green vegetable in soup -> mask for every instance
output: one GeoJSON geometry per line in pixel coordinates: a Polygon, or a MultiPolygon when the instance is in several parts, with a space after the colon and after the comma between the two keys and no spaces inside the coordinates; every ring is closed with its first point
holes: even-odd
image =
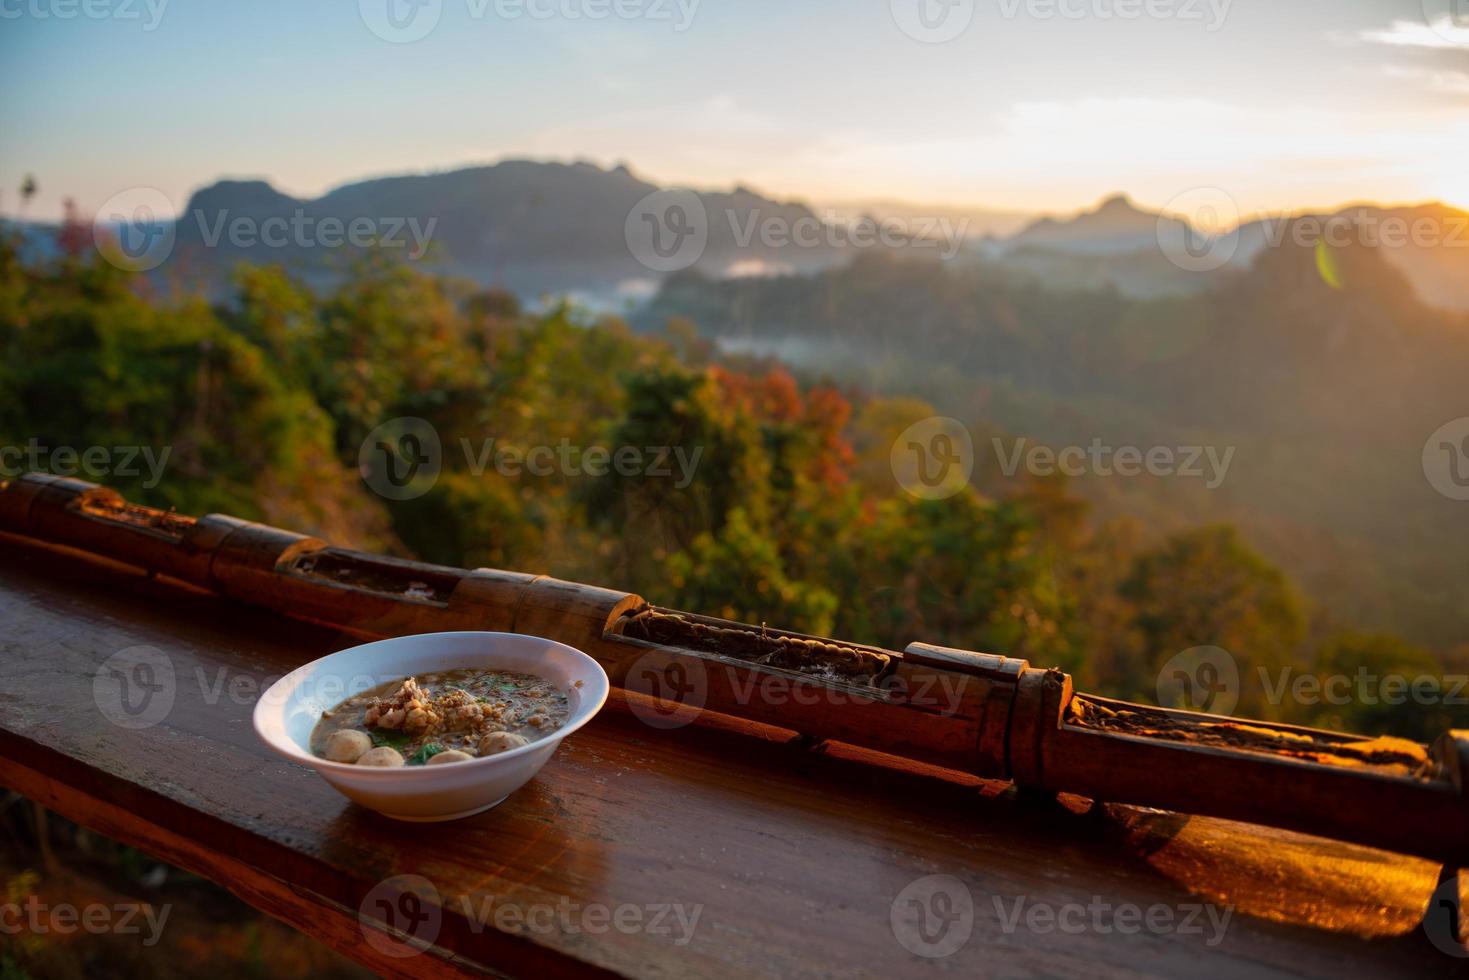
{"type": "Polygon", "coordinates": [[[407,765],[424,765],[434,756],[446,751],[443,747],[435,743],[427,743],[420,748],[417,753],[407,760],[407,765]]]}
{"type": "Polygon", "coordinates": [[[396,748],[400,748],[410,742],[410,736],[405,732],[397,730],[375,729],[368,732],[374,748],[386,746],[396,748]]]}

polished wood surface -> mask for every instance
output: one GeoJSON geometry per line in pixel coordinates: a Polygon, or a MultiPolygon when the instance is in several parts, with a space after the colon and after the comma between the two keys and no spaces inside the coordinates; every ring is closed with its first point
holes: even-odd
{"type": "Polygon", "coordinates": [[[0,535],[0,781],[83,823],[215,879],[266,911],[315,934],[382,973],[617,974],[635,976],[1462,976],[1464,963],[1433,948],[1416,924],[1437,881],[1437,866],[1368,849],[1224,822],[1022,795],[998,784],[846,749],[820,751],[777,731],[713,718],[673,731],[648,727],[618,703],[567,742],[537,779],[491,812],[446,825],[401,825],[353,806],[309,772],[270,755],[253,734],[250,717],[258,693],[272,677],[357,640],[346,633],[302,624],[71,552],[0,535]],[[972,934],[957,951],[934,959],[913,954],[894,933],[893,910],[907,886],[930,875],[952,875],[973,899],[972,934]],[[111,722],[94,697],[94,680],[109,656],[137,646],[153,647],[172,666],[173,705],[158,724],[130,729],[111,722]],[[1165,907],[1182,916],[1203,902],[1233,909],[1218,941],[1205,914],[1201,931],[1115,929],[1118,906],[1165,907]],[[386,936],[359,912],[384,896],[428,916],[406,919],[434,942],[425,951],[386,936]],[[433,888],[422,904],[404,904],[403,875],[419,876],[433,888]],[[1096,909],[1057,926],[1034,910],[1096,909]]]}

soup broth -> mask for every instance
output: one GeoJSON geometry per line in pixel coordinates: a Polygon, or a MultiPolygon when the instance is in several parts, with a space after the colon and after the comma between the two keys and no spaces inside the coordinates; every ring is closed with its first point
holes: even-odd
{"type": "Polygon", "coordinates": [[[506,751],[541,739],[561,728],[570,715],[569,696],[549,681],[531,673],[474,669],[457,669],[394,680],[347,699],[324,712],[311,734],[310,749],[318,757],[361,765],[392,766],[456,762],[506,751]]]}

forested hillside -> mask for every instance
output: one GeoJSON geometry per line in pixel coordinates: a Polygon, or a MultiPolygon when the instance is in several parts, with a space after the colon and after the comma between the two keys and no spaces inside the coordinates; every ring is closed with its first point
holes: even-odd
{"type": "MultiPolygon", "coordinates": [[[[687,273],[670,280],[639,323],[652,330],[670,317],[688,317],[725,349],[781,352],[794,362],[873,390],[920,395],[971,426],[1001,429],[1006,452],[1019,437],[1050,446],[1205,447],[1230,464],[1217,481],[1170,476],[1121,479],[1088,472],[1072,487],[1108,517],[1134,516],[1155,532],[1202,522],[1236,522],[1251,542],[1292,572],[1337,621],[1365,623],[1444,648],[1469,635],[1469,509],[1434,490],[1423,471],[1424,442],[1443,424],[1469,413],[1469,316],[1428,307],[1381,251],[1364,245],[1314,249],[1293,246],[1289,234],[1282,246],[1263,250],[1248,270],[1220,273],[1213,290],[1194,296],[1147,300],[1129,298],[1112,289],[1068,290],[988,265],[964,270],[876,255],[819,275],[718,281],[687,273]]],[[[1006,456],[980,440],[981,487],[996,491],[1014,483],[999,470],[1006,456]]]]}
{"type": "MultiPolygon", "coordinates": [[[[1242,711],[1427,735],[1448,726],[1451,705],[1377,718],[1363,705],[1341,714],[1268,696],[1255,668],[1340,672],[1358,665],[1437,675],[1445,662],[1392,637],[1323,630],[1310,601],[1230,526],[1211,522],[1159,534],[1130,520],[1100,519],[1059,480],[1030,478],[924,501],[900,488],[888,460],[898,432],[936,412],[930,403],[810,380],[769,359],[721,354],[681,320],[648,337],[568,307],[528,315],[508,295],[426,275],[381,254],[365,254],[336,291],[320,297],[276,268],[240,266],[228,303],[150,295],[147,284],[96,260],[73,234],[50,262],[23,264],[11,242],[0,246],[0,446],[143,447],[167,461],[159,473],[80,472],[147,502],[191,512],[223,511],[321,533],[343,543],[453,564],[524,569],[623,587],[676,607],[901,648],[914,639],[1015,655],[1071,669],[1088,689],[1153,700],[1160,666],[1187,648],[1209,643],[1231,651],[1243,672],[1242,711]],[[442,447],[440,472],[425,493],[398,501],[373,492],[358,470],[381,425],[407,416],[425,421],[442,447]],[[665,468],[592,465],[592,448],[664,457],[665,468]],[[500,465],[503,449],[529,462],[540,446],[559,458],[548,468],[500,465]]],[[[931,294],[881,287],[944,274],[914,267],[857,267],[870,301],[904,305],[915,343],[937,343],[946,325],[925,312],[934,304],[977,302],[977,287],[932,277],[931,294]]],[[[861,338],[875,312],[830,289],[823,312],[861,338]]],[[[997,324],[1016,321],[1028,303],[1059,302],[1020,291],[993,300],[997,324]]],[[[932,394],[950,399],[973,367],[952,358],[932,394]]],[[[1079,399],[1118,397],[1078,370],[1072,380],[1079,399]]],[[[1122,307],[1073,301],[1102,327],[1122,307]]],[[[1143,389],[1200,380],[1133,373],[1143,389]]],[[[1058,343],[1014,338],[1009,364],[1024,365],[1028,345],[1058,343]]],[[[1076,324],[1071,343],[1101,349],[1076,324]]],[[[1161,329],[1164,309],[1132,328],[1161,329]]],[[[766,287],[795,291],[813,287],[785,280],[766,287]]],[[[974,412],[1001,400],[977,398],[964,404],[974,412]]],[[[56,454],[40,467],[67,471],[56,454]]]]}

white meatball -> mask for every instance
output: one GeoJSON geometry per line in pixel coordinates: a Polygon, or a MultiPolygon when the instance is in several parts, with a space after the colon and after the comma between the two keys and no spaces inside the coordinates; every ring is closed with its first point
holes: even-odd
{"type": "Polygon", "coordinates": [[[326,741],[324,749],[324,757],[331,761],[349,763],[355,763],[372,748],[371,739],[365,732],[354,730],[339,730],[331,734],[326,741]]]}
{"type": "Polygon", "coordinates": [[[429,758],[426,764],[431,765],[460,762],[472,760],[474,757],[465,751],[457,750],[448,750],[436,754],[429,758]]]}
{"type": "Polygon", "coordinates": [[[485,735],[480,741],[479,750],[481,757],[500,753],[529,744],[526,738],[517,734],[506,732],[496,732],[485,735]]]}
{"type": "Polygon", "coordinates": [[[358,758],[356,764],[365,766],[386,767],[402,767],[405,763],[403,756],[395,749],[389,746],[382,746],[371,749],[358,758]]]}

